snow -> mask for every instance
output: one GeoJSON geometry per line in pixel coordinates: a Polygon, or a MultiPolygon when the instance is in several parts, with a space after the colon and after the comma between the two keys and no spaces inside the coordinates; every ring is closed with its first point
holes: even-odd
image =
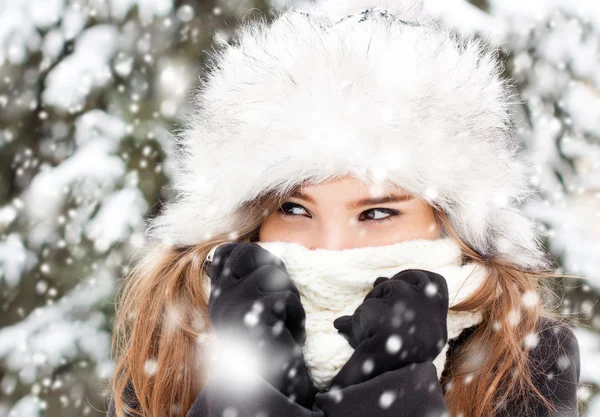
{"type": "Polygon", "coordinates": [[[115,243],[125,240],[131,235],[131,231],[139,230],[143,225],[143,215],[149,207],[138,187],[129,187],[115,192],[107,197],[103,202],[99,211],[92,220],[87,223],[85,227],[85,234],[87,238],[94,241],[94,247],[97,252],[104,253],[108,251],[115,243]]]}
{"type": "MultiPolygon", "coordinates": [[[[578,341],[581,355],[581,382],[593,383],[600,386],[600,372],[597,371],[600,369],[600,336],[582,327],[578,328],[574,328],[573,331],[578,341]]],[[[596,416],[594,413],[589,416],[596,416]]]]}
{"type": "MultiPolygon", "coordinates": [[[[56,239],[57,219],[65,203],[65,191],[74,186],[81,196],[107,195],[114,187],[116,183],[125,173],[125,165],[122,159],[114,153],[118,150],[120,140],[126,133],[126,127],[121,119],[111,116],[100,110],[93,110],[77,118],[75,140],[79,146],[75,153],[58,166],[46,168],[37,175],[24,195],[25,213],[33,223],[31,234],[31,244],[36,247],[56,239]]],[[[73,232],[68,237],[69,243],[79,243],[81,232],[79,222],[87,220],[89,213],[82,210],[79,214],[85,213],[84,218],[74,218],[73,232]]]]}
{"type": "Polygon", "coordinates": [[[572,120],[583,132],[600,137],[600,97],[597,91],[592,90],[592,88],[581,83],[573,81],[569,84],[566,92],[563,98],[564,102],[563,107],[569,114],[572,120]]]}
{"type": "Polygon", "coordinates": [[[33,20],[26,9],[24,2],[14,1],[5,1],[0,4],[0,65],[9,62],[13,64],[21,64],[25,62],[30,52],[30,48],[35,50],[35,46],[39,41],[40,36],[33,20]]]}
{"type": "Polygon", "coordinates": [[[588,21],[600,31],[600,9],[596,0],[579,0],[575,2],[560,0],[532,0],[525,2],[518,0],[489,0],[492,14],[498,14],[506,16],[514,16],[516,15],[534,20],[546,20],[558,9],[562,9],[570,13],[583,18],[588,21]]]}
{"type": "Polygon", "coordinates": [[[396,399],[397,395],[398,394],[393,391],[386,391],[381,394],[381,395],[379,399],[379,405],[382,409],[386,409],[390,407],[396,399]]]}
{"type": "Polygon", "coordinates": [[[33,23],[40,29],[46,29],[56,24],[61,18],[65,4],[65,0],[31,0],[27,1],[18,1],[14,3],[20,3],[30,17],[33,23]]]}
{"type": "Polygon", "coordinates": [[[266,366],[267,357],[256,355],[256,347],[249,344],[246,338],[231,331],[230,334],[211,339],[206,344],[208,362],[210,363],[211,375],[218,386],[227,386],[228,389],[234,390],[237,395],[252,395],[252,391],[254,387],[252,381],[261,374],[260,370],[266,366]]]}
{"type": "Polygon", "coordinates": [[[15,206],[11,204],[7,204],[6,206],[0,208],[0,227],[5,228],[15,220],[18,214],[18,210],[15,206]]]}
{"type": "Polygon", "coordinates": [[[563,256],[562,264],[567,271],[585,276],[590,284],[600,289],[600,245],[599,237],[588,234],[590,229],[597,228],[597,224],[587,224],[589,217],[578,216],[576,207],[570,202],[565,202],[565,206],[553,205],[546,205],[539,201],[532,200],[523,208],[529,215],[536,218],[547,222],[553,226],[551,239],[549,241],[549,248],[552,253],[557,253],[563,256]]]}
{"type": "Polygon", "coordinates": [[[61,23],[62,34],[66,40],[71,40],[76,38],[81,32],[87,23],[88,21],[88,17],[87,13],[77,2],[68,6],[65,10],[61,23]]]}
{"type": "Polygon", "coordinates": [[[41,417],[44,408],[41,400],[36,396],[32,394],[28,394],[21,398],[10,410],[7,415],[7,417],[41,417]]]}
{"type": "Polygon", "coordinates": [[[162,17],[167,15],[173,9],[173,0],[110,0],[111,12],[115,19],[119,20],[123,20],[127,13],[136,5],[138,6],[138,12],[143,23],[144,22],[148,22],[155,16],[162,17]]]}
{"type": "Polygon", "coordinates": [[[45,37],[43,42],[42,49],[44,55],[52,60],[56,60],[60,55],[64,46],[65,40],[63,33],[59,29],[54,29],[49,31],[45,37]]]}
{"type": "Polygon", "coordinates": [[[32,269],[37,262],[36,254],[24,247],[21,236],[17,233],[11,233],[4,241],[0,241],[0,282],[4,281],[9,287],[16,287],[19,283],[22,275],[32,269]]]}
{"type": "Polygon", "coordinates": [[[0,3],[0,65],[7,61],[13,64],[23,64],[31,53],[37,50],[41,42],[41,37],[39,30],[47,29],[53,26],[60,20],[64,6],[64,0],[17,0],[13,1],[4,1],[0,3]]]}
{"type": "Polygon", "coordinates": [[[486,35],[488,39],[497,43],[503,39],[507,30],[507,23],[503,20],[490,15],[465,0],[424,0],[424,8],[440,18],[463,36],[470,37],[477,33],[486,35]]]}
{"type": "Polygon", "coordinates": [[[597,396],[590,402],[588,411],[586,415],[588,417],[596,417],[600,416],[600,396],[597,396]]]}
{"type": "MultiPolygon", "coordinates": [[[[103,382],[114,374],[110,350],[112,310],[118,279],[128,270],[131,251],[144,245],[145,216],[159,201],[174,198],[174,189],[161,186],[161,177],[172,180],[176,169],[173,121],[178,121],[198,80],[199,53],[211,42],[229,42],[233,27],[211,23],[250,12],[251,2],[220,2],[210,11],[188,3],[177,6],[173,0],[116,0],[83,2],[62,0],[9,0],[0,2],[0,64],[2,68],[0,106],[5,127],[0,130],[0,152],[10,167],[2,171],[2,202],[0,208],[0,283],[13,321],[0,329],[0,361],[5,371],[0,381],[0,416],[41,417],[52,404],[40,398],[49,374],[62,375],[52,383],[59,384],[80,376],[62,372],[66,365],[83,362],[91,364],[94,376],[103,382]]],[[[490,0],[491,9],[484,12],[466,0],[425,0],[425,6],[464,36],[480,36],[509,55],[508,70],[517,82],[524,103],[516,111],[518,124],[516,132],[534,163],[536,195],[522,207],[527,214],[539,221],[549,249],[567,273],[579,273],[587,279],[577,299],[568,293],[562,304],[566,311],[580,311],[593,325],[574,329],[581,351],[581,382],[590,386],[580,396],[591,401],[588,417],[600,417],[600,395],[592,396],[600,385],[600,320],[597,303],[600,291],[600,13],[597,0],[490,0]]],[[[246,361],[248,347],[236,341],[213,352],[225,378],[244,384],[260,364],[246,361]]],[[[73,386],[67,398],[74,403],[87,401],[80,386],[73,386]]],[[[521,302],[526,309],[539,301],[536,294],[525,294],[521,302]]],[[[381,393],[380,405],[384,408],[396,400],[392,393],[381,393]]],[[[272,7],[281,8],[302,0],[269,0],[272,7]]],[[[524,342],[533,347],[540,341],[531,333],[524,342]]],[[[156,362],[149,358],[146,370],[157,373],[156,362]]],[[[517,309],[509,314],[511,324],[519,321],[517,309]]],[[[391,340],[389,348],[396,351],[399,341],[391,340]]],[[[199,343],[212,343],[202,337],[199,343]]]]}
{"type": "Polygon", "coordinates": [[[74,52],[65,58],[54,68],[50,72],[47,77],[47,84],[42,96],[44,103],[71,112],[81,109],[88,95],[95,89],[105,86],[111,80],[110,60],[116,52],[119,32],[115,26],[104,24],[94,26],[84,31],[76,40],[74,52]]]}
{"type": "Polygon", "coordinates": [[[105,317],[91,311],[97,303],[112,298],[115,283],[110,270],[98,269],[94,274],[88,277],[54,304],[36,308],[23,320],[13,325],[0,329],[0,357],[8,370],[16,372],[23,383],[32,383],[82,354],[99,364],[110,363],[110,335],[105,328],[105,317]]]}
{"type": "MultiPolygon", "coordinates": [[[[82,416],[90,413],[80,374],[69,370],[73,366],[91,367],[94,378],[84,382],[91,385],[104,382],[113,375],[115,365],[111,356],[111,319],[118,278],[128,271],[131,251],[145,244],[144,225],[149,205],[143,190],[148,188],[148,174],[157,177],[173,173],[173,139],[168,121],[153,111],[140,123],[152,98],[149,94],[154,82],[160,87],[161,100],[169,100],[173,118],[180,109],[196,73],[193,61],[160,55],[178,36],[176,24],[164,25],[157,18],[165,18],[173,12],[173,2],[148,0],[101,2],[74,2],[62,0],[16,0],[0,3],[0,65],[10,63],[0,82],[6,87],[0,96],[0,107],[8,126],[0,130],[0,148],[11,169],[2,172],[2,195],[8,197],[0,207],[0,284],[3,290],[3,309],[9,308],[13,320],[0,329],[0,362],[5,371],[0,381],[0,416],[40,416],[56,405],[43,399],[52,379],[52,388],[58,395],[60,386],[70,390],[60,394],[60,407],[81,407],[82,416]],[[144,71],[137,60],[141,45],[145,48],[144,61],[149,69],[156,53],[164,74],[161,78],[144,71]],[[144,141],[142,159],[134,166],[129,159],[135,152],[134,141],[144,141]],[[110,12],[111,5],[123,15],[116,20],[110,12]],[[157,164],[160,148],[168,154],[157,164]],[[138,115],[129,111],[134,104],[140,111],[138,115]],[[126,101],[123,112],[115,103],[126,101]]],[[[191,23],[195,14],[184,8],[180,14],[191,23]]]]}

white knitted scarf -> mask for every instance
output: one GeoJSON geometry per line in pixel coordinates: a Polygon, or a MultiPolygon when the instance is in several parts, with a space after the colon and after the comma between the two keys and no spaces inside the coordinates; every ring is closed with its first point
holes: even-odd
{"type": "MultiPolygon", "coordinates": [[[[473,263],[461,266],[461,248],[449,237],[435,240],[419,239],[405,241],[385,246],[376,246],[337,250],[316,249],[310,250],[303,246],[292,242],[255,242],[281,258],[300,293],[302,303],[306,312],[306,342],[303,348],[305,359],[311,379],[318,389],[326,389],[332,379],[353,353],[353,349],[333,325],[333,321],[339,316],[352,314],[361,303],[366,295],[373,287],[374,280],[381,276],[390,278],[401,270],[413,268],[424,269],[441,274],[447,281],[449,293],[449,306],[457,304],[475,292],[486,277],[486,269],[481,265],[473,263]]],[[[459,336],[463,330],[480,322],[482,315],[469,312],[449,312],[447,321],[448,341],[459,336]]],[[[444,370],[448,342],[433,362],[439,379],[444,370]]]]}

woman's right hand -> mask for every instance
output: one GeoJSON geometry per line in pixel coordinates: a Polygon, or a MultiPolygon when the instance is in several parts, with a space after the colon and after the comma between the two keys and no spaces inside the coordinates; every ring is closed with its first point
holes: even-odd
{"type": "Polygon", "coordinates": [[[304,359],[302,347],[306,340],[305,323],[305,311],[301,303],[299,291],[291,279],[282,260],[257,244],[248,242],[233,242],[221,245],[215,251],[208,275],[211,280],[211,292],[209,300],[208,312],[217,337],[232,335],[251,348],[251,354],[256,355],[261,367],[258,371],[263,378],[282,393],[301,405],[310,407],[317,391],[310,380],[304,359]]]}
{"type": "Polygon", "coordinates": [[[418,269],[407,269],[398,273],[391,278],[381,277],[376,280],[373,288],[352,315],[342,316],[334,320],[334,326],[348,341],[355,350],[353,354],[332,380],[330,386],[342,388],[368,380],[385,372],[397,369],[413,363],[432,361],[437,357],[447,342],[447,318],[449,302],[447,282],[442,275],[429,271],[418,269]]]}

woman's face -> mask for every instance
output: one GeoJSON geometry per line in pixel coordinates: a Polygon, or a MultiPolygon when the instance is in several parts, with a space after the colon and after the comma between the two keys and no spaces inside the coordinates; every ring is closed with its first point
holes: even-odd
{"type": "Polygon", "coordinates": [[[412,239],[438,239],[441,231],[435,218],[433,208],[425,201],[409,194],[401,188],[380,188],[370,190],[361,180],[348,176],[325,183],[304,186],[301,191],[293,195],[265,219],[259,230],[259,241],[281,241],[298,243],[309,249],[320,249],[338,250],[370,246],[382,246],[412,239]],[[377,198],[387,198],[391,195],[397,199],[377,202],[377,198]]]}

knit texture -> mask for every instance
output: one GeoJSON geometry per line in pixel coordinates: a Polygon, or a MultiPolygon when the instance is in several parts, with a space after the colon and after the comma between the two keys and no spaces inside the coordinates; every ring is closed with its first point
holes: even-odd
{"type": "MultiPolygon", "coordinates": [[[[342,335],[333,326],[333,321],[340,316],[353,313],[373,286],[374,281],[381,276],[390,278],[401,270],[413,268],[424,269],[441,274],[447,280],[450,307],[467,298],[477,290],[486,277],[486,272],[483,266],[474,263],[461,266],[461,249],[450,237],[435,240],[419,239],[403,241],[390,245],[355,248],[342,250],[310,249],[292,242],[255,242],[282,259],[290,276],[298,288],[306,315],[306,341],[303,347],[305,359],[311,378],[318,389],[326,389],[332,379],[353,354],[353,349],[342,335]]],[[[448,341],[459,336],[463,329],[473,326],[481,321],[481,315],[470,312],[449,312],[447,321],[448,331],[448,341]]],[[[448,342],[433,362],[440,378],[445,365],[448,342]]]]}

